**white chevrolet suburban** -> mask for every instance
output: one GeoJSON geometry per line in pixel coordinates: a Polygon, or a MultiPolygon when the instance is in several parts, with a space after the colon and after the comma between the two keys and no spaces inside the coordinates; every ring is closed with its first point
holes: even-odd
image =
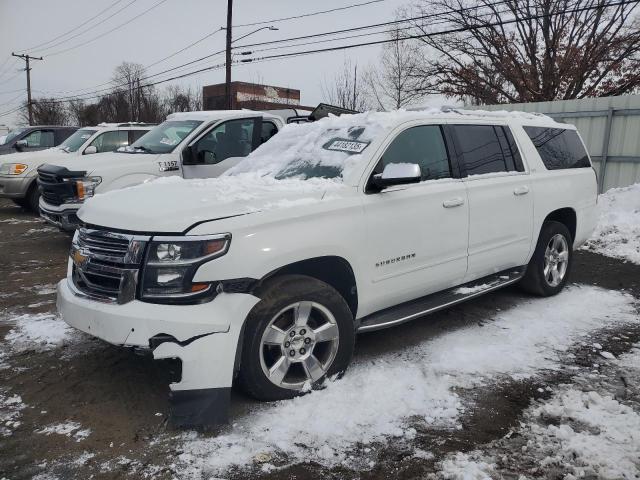
{"type": "Polygon", "coordinates": [[[439,111],[370,113],[322,119],[316,123],[288,127],[217,180],[163,179],[90,199],[78,213],[82,225],[73,238],[67,278],[58,283],[58,310],[69,325],[113,344],[151,350],[155,359],[178,358],[182,363],[181,381],[171,384],[172,422],[180,426],[208,425],[225,420],[233,380],[254,397],[264,400],[286,399],[302,393],[348,368],[356,333],[390,327],[514,283],[540,296],[555,295],[566,285],[572,262],[572,251],[589,237],[595,224],[596,175],[576,128],[536,114],[439,111]]]}
{"type": "Polygon", "coordinates": [[[168,116],[167,120],[129,146],[107,155],[101,155],[62,163],[53,161],[38,168],[38,181],[41,193],[39,206],[41,216],[50,223],[64,230],[73,231],[78,223],[77,212],[85,200],[93,195],[142,183],[158,177],[169,176],[181,176],[185,178],[200,178],[217,177],[278,132],[284,124],[280,116],[247,110],[209,111],[175,113],[168,116]]]}

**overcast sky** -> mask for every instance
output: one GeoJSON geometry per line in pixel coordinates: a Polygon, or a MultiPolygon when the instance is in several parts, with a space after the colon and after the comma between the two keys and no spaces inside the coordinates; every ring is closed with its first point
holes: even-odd
{"type": "MultiPolygon", "coordinates": [[[[122,0],[100,17],[106,17],[133,1],[131,5],[111,18],[98,23],[94,22],[38,49],[34,48],[30,53],[46,58],[41,62],[33,62],[32,81],[35,96],[48,95],[59,96],[79,93],[63,93],[86,88],[98,89],[111,78],[114,67],[124,61],[149,65],[167,56],[226,24],[226,0],[168,0],[125,26],[96,40],[91,39],[119,25],[156,4],[159,0],[122,0]],[[86,32],[61,44],[56,44],[87,29],[91,24],[97,25],[86,32]],[[57,53],[67,48],[76,47],[68,51],[57,53]]],[[[116,0],[28,0],[0,0],[0,113],[10,110],[26,98],[26,94],[15,90],[25,88],[24,62],[9,59],[11,52],[30,48],[51,40],[79,25],[112,4],[116,0]]],[[[302,104],[313,105],[322,100],[321,82],[333,78],[348,58],[363,68],[376,61],[380,51],[379,45],[234,67],[232,79],[300,89],[302,104]]],[[[279,31],[261,31],[239,41],[238,45],[298,36],[393,20],[395,10],[409,0],[385,0],[365,6],[306,18],[272,23],[279,31]]],[[[233,24],[237,25],[258,22],[361,3],[367,0],[326,0],[319,2],[292,0],[234,0],[233,24]]],[[[220,31],[201,43],[167,60],[149,68],[149,75],[224,49],[224,31],[220,31]]],[[[203,73],[174,82],[193,87],[224,82],[224,69],[203,73]]],[[[223,54],[174,73],[180,73],[223,62],[223,54]]],[[[260,26],[234,28],[234,38],[240,37],[260,26]]],[[[18,119],[17,115],[0,116],[0,124],[14,124],[18,119]]],[[[290,50],[315,48],[340,44],[345,41],[299,47],[290,50]]],[[[373,40],[380,36],[355,39],[346,42],[373,40]]]]}

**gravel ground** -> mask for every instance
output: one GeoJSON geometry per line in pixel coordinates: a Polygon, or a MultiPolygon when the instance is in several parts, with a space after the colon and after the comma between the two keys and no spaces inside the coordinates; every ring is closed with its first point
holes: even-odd
{"type": "MultiPolygon", "coordinates": [[[[124,478],[210,478],[205,470],[189,470],[184,460],[185,442],[193,438],[216,438],[216,431],[204,436],[172,430],[166,425],[168,384],[178,366],[173,362],[156,362],[63,327],[55,318],[55,283],[65,275],[70,237],[44,225],[36,218],[8,202],[0,201],[0,450],[0,479],[124,478]],[[47,329],[52,333],[44,340],[40,334],[47,329]],[[40,331],[30,333],[35,324],[40,331]]],[[[627,324],[594,330],[587,341],[578,341],[562,354],[562,367],[522,379],[506,378],[498,382],[486,382],[456,391],[462,404],[467,405],[454,426],[414,422],[408,441],[375,439],[371,444],[356,444],[349,451],[355,462],[330,465],[317,461],[284,461],[258,451],[250,466],[228,468],[222,476],[236,478],[356,478],[361,479],[412,478],[568,478],[579,473],[569,461],[544,464],[537,453],[525,454],[528,438],[524,425],[534,409],[565,389],[592,390],[614,397],[640,414],[639,372],[630,367],[616,367],[602,360],[601,349],[619,358],[640,341],[640,326],[627,324]],[[355,461],[366,457],[365,465],[355,461]]],[[[444,334],[482,327],[489,318],[531,300],[516,288],[508,288],[394,329],[359,336],[355,358],[359,364],[374,363],[430,341],[444,334]]],[[[570,282],[623,291],[640,299],[640,266],[588,252],[577,252],[570,282]]],[[[252,418],[253,411],[264,407],[234,390],[232,402],[232,420],[252,418]]],[[[360,403],[376,403],[376,398],[357,398],[352,408],[357,409],[360,403]]],[[[627,478],[639,478],[640,458],[627,478]]],[[[586,472],[586,478],[608,478],[602,473],[586,472]]],[[[348,374],[341,382],[350,382],[348,374]]]]}

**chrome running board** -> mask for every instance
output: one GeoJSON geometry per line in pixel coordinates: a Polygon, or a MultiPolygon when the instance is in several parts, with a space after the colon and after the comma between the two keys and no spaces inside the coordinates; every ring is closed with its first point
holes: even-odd
{"type": "Polygon", "coordinates": [[[468,283],[435,293],[379,311],[362,318],[357,332],[372,331],[398,325],[454,305],[517,282],[523,277],[527,266],[523,266],[510,269],[478,279],[468,283]]]}

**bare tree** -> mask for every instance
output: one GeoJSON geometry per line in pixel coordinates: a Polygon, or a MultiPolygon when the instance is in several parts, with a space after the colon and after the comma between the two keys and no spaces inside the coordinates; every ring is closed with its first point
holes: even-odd
{"type": "Polygon", "coordinates": [[[363,80],[372,103],[380,110],[399,109],[424,96],[423,92],[417,87],[416,79],[421,60],[421,54],[418,44],[413,40],[404,40],[405,33],[397,28],[389,33],[391,42],[384,45],[380,58],[379,64],[368,68],[364,75],[363,80]]]}
{"type": "Polygon", "coordinates": [[[438,14],[439,19],[446,21],[446,27],[434,27],[432,18],[416,25],[417,34],[429,34],[445,29],[453,33],[421,37],[431,59],[424,62],[417,75],[420,82],[419,91],[426,94],[442,94],[478,103],[503,103],[540,101],[616,95],[638,91],[640,87],[640,25],[633,15],[638,3],[621,3],[608,7],[606,0],[509,0],[498,2],[491,0],[418,0],[417,9],[422,14],[438,14]]]}
{"type": "Polygon", "coordinates": [[[353,65],[350,61],[345,60],[342,71],[337,74],[332,82],[328,83],[325,81],[321,86],[322,94],[325,101],[334,105],[344,108],[357,111],[363,111],[368,109],[367,99],[363,87],[362,79],[358,78],[357,64],[353,65]]]}
{"type": "Polygon", "coordinates": [[[145,88],[149,89],[151,87],[143,87],[144,82],[145,70],[143,65],[129,62],[124,62],[116,67],[113,74],[112,81],[114,93],[122,93],[127,104],[129,121],[140,121],[142,105],[145,94],[145,88]]]}
{"type": "MultiPolygon", "coordinates": [[[[64,125],[69,121],[69,116],[65,104],[62,102],[58,102],[53,98],[42,98],[40,99],[32,100],[33,121],[35,125],[64,125]]],[[[29,120],[28,107],[26,101],[22,107],[21,114],[24,122],[28,124],[29,120]]]]}
{"type": "Polygon", "coordinates": [[[201,110],[202,106],[202,98],[201,89],[192,90],[191,87],[185,89],[185,88],[175,85],[166,88],[163,97],[163,101],[166,114],[177,112],[192,111],[201,110]]]}

